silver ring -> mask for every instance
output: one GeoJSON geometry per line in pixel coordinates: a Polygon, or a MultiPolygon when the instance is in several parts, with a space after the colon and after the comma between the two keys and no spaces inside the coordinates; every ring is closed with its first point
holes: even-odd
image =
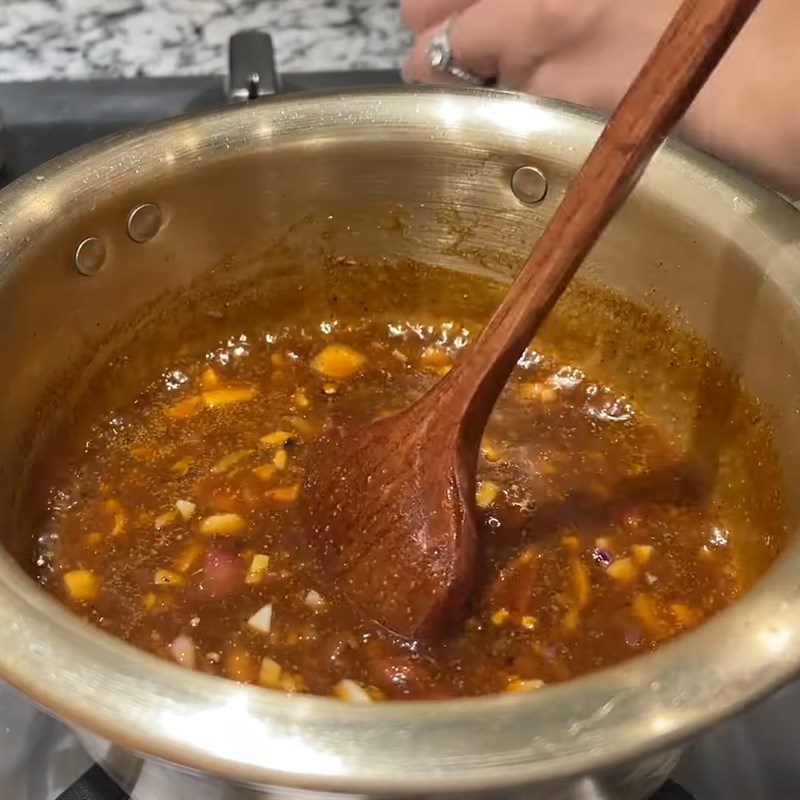
{"type": "Polygon", "coordinates": [[[473,85],[482,85],[486,82],[483,77],[457,66],[454,62],[453,50],[450,40],[450,31],[451,23],[449,20],[444,28],[433,36],[426,47],[426,56],[430,67],[435,70],[452,76],[466,83],[473,85]]]}

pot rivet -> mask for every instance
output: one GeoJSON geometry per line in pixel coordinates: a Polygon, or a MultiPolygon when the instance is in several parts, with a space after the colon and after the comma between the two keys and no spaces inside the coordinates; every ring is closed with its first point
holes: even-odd
{"type": "Polygon", "coordinates": [[[160,208],[156,205],[151,203],[147,203],[138,206],[131,211],[128,218],[127,227],[128,235],[134,242],[141,243],[147,242],[155,236],[161,228],[163,220],[162,214],[160,208]]]}
{"type": "Polygon", "coordinates": [[[79,243],[74,253],[73,260],[76,268],[82,275],[91,276],[98,272],[103,266],[106,257],[107,251],[105,243],[99,237],[88,237],[79,243]]]}
{"type": "Polygon", "coordinates": [[[528,204],[532,204],[540,202],[545,197],[547,190],[547,181],[544,175],[538,168],[531,166],[521,166],[514,173],[511,180],[511,187],[514,194],[521,202],[528,204]]]}

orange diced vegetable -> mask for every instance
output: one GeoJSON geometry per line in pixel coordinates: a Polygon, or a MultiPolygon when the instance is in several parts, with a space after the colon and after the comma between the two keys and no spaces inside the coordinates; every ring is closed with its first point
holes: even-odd
{"type": "Polygon", "coordinates": [[[503,625],[509,616],[509,610],[502,608],[504,609],[499,609],[492,614],[490,618],[493,625],[498,626],[503,625]]]}
{"type": "Polygon", "coordinates": [[[304,436],[311,437],[316,433],[315,428],[313,424],[301,416],[294,415],[288,418],[288,420],[297,431],[304,436]]]}
{"type": "Polygon", "coordinates": [[[368,703],[372,702],[372,698],[365,688],[355,681],[348,679],[342,679],[333,687],[333,695],[341,700],[354,703],[368,703]]]}
{"type": "Polygon", "coordinates": [[[542,688],[545,686],[545,682],[539,679],[522,679],[515,676],[510,678],[506,690],[510,692],[523,692],[534,691],[542,688]]]}
{"type": "Polygon", "coordinates": [[[341,344],[334,344],[326,347],[312,359],[311,368],[325,377],[340,380],[351,378],[362,370],[367,361],[366,357],[352,348],[341,344]]]}
{"type": "Polygon", "coordinates": [[[502,454],[499,448],[489,439],[484,439],[481,445],[481,454],[488,462],[497,462],[501,460],[502,454]]]}
{"type": "Polygon", "coordinates": [[[475,498],[478,506],[484,508],[492,504],[495,500],[499,491],[499,487],[493,481],[480,481],[477,486],[475,498]]]}
{"type": "Polygon", "coordinates": [[[184,576],[176,572],[161,568],[163,569],[157,569],[154,574],[154,582],[156,585],[171,586],[182,586],[185,582],[184,576]]]}
{"type": "Polygon", "coordinates": [[[531,615],[523,615],[520,620],[520,626],[527,630],[532,630],[536,627],[537,621],[536,617],[531,615]]]}
{"type": "Polygon", "coordinates": [[[633,544],[631,547],[631,551],[633,559],[637,564],[642,565],[646,564],[649,560],[653,552],[653,548],[651,545],[633,544]]]}
{"type": "Polygon", "coordinates": [[[172,419],[184,419],[195,415],[203,408],[203,399],[199,396],[190,396],[179,401],[167,407],[164,412],[166,416],[172,419]]]}
{"type": "Polygon", "coordinates": [[[283,430],[276,430],[276,431],[261,437],[259,441],[265,446],[282,447],[290,440],[296,437],[296,434],[283,430]]]}
{"type": "Polygon", "coordinates": [[[224,456],[213,465],[210,471],[215,474],[220,474],[228,471],[233,466],[244,459],[254,451],[250,449],[244,449],[240,450],[234,451],[224,456]]]}
{"type": "Polygon", "coordinates": [[[200,374],[200,384],[202,389],[206,391],[215,389],[220,386],[220,379],[216,371],[210,365],[200,374]]]}
{"type": "Polygon", "coordinates": [[[587,567],[579,559],[575,558],[571,560],[571,573],[575,599],[579,608],[585,607],[590,599],[591,591],[591,581],[587,567]]]}
{"type": "Polygon", "coordinates": [[[93,532],[87,535],[87,544],[93,547],[99,545],[103,538],[102,534],[98,532],[93,532]]]}
{"type": "Polygon", "coordinates": [[[282,668],[275,660],[266,657],[262,659],[259,672],[258,683],[267,688],[279,688],[279,685],[282,673],[282,668]]]}
{"type": "Polygon", "coordinates": [[[636,565],[630,557],[627,557],[614,560],[606,569],[607,574],[616,580],[626,582],[631,582],[636,578],[638,570],[636,565]]]}
{"type": "Polygon", "coordinates": [[[421,361],[424,366],[436,369],[451,366],[452,362],[450,354],[443,348],[436,346],[428,346],[423,351],[421,355],[421,361]]]}
{"type": "Polygon", "coordinates": [[[610,551],[614,552],[614,541],[613,537],[605,536],[595,538],[595,545],[597,549],[610,551]]]}
{"type": "Polygon", "coordinates": [[[176,560],[175,565],[175,570],[179,573],[187,573],[195,567],[199,560],[203,552],[203,546],[197,542],[190,542],[183,550],[180,555],[176,560]]]}
{"type": "Polygon", "coordinates": [[[702,618],[702,612],[697,608],[681,603],[674,603],[670,605],[670,610],[673,616],[681,627],[692,627],[699,623],[702,618]]]}
{"type": "Polygon", "coordinates": [[[239,535],[245,531],[247,527],[247,522],[242,516],[236,513],[224,513],[208,516],[201,520],[199,527],[200,533],[211,536],[235,536],[239,535]]]}
{"type": "Polygon", "coordinates": [[[233,645],[225,652],[224,665],[227,676],[236,681],[247,683],[254,683],[258,678],[260,670],[260,665],[249,651],[243,647],[237,645],[233,645]]]}
{"type": "Polygon", "coordinates": [[[524,382],[519,385],[517,392],[520,399],[524,401],[535,401],[545,403],[553,402],[557,397],[557,393],[556,389],[541,382],[524,382]]]}
{"type": "Polygon", "coordinates": [[[580,544],[580,539],[574,535],[571,534],[567,535],[563,535],[560,540],[562,546],[569,550],[574,551],[578,551],[580,544]]]}
{"type": "Polygon", "coordinates": [[[145,594],[142,600],[142,605],[144,610],[159,613],[168,609],[172,603],[173,597],[164,593],[157,593],[152,591],[145,594]]]}
{"type": "Polygon", "coordinates": [[[289,486],[267,490],[263,496],[268,500],[280,504],[289,504],[295,501],[299,495],[300,487],[300,483],[289,486]]]}
{"type": "Polygon", "coordinates": [[[171,509],[156,517],[154,521],[154,526],[157,530],[161,530],[167,527],[177,520],[178,516],[178,513],[176,509],[171,509]]]}
{"type": "Polygon", "coordinates": [[[273,459],[273,463],[275,467],[278,471],[284,471],[288,463],[288,455],[286,450],[282,448],[275,451],[273,459]]]}
{"type": "Polygon", "coordinates": [[[577,629],[580,618],[581,611],[579,607],[574,605],[569,607],[563,619],[563,626],[566,631],[573,632],[577,629]]]}
{"type": "Polygon", "coordinates": [[[292,400],[294,406],[299,409],[305,409],[310,406],[310,402],[304,390],[297,390],[294,394],[292,400]]]}
{"type": "Polygon", "coordinates": [[[153,609],[157,602],[158,597],[155,592],[149,592],[144,595],[142,601],[142,605],[144,609],[148,611],[153,609]]]}
{"type": "Polygon", "coordinates": [[[256,584],[263,581],[269,567],[270,559],[269,555],[263,554],[254,554],[244,581],[248,584],[256,584]]]}
{"type": "Polygon", "coordinates": [[[177,474],[181,476],[186,475],[195,460],[192,456],[187,455],[175,462],[170,469],[177,474]]]}
{"type": "Polygon", "coordinates": [[[240,502],[235,492],[230,489],[220,488],[213,491],[210,496],[208,501],[209,505],[214,511],[221,512],[236,512],[240,506],[240,502]]]}
{"type": "Polygon", "coordinates": [[[660,617],[655,601],[651,596],[642,593],[638,593],[633,597],[632,608],[634,614],[647,632],[655,638],[659,639],[669,635],[669,627],[660,617]]]}
{"type": "Polygon", "coordinates": [[[126,515],[120,503],[113,498],[106,501],[104,505],[105,510],[113,514],[114,524],[110,533],[111,536],[119,535],[124,529],[127,520],[126,515]]]}
{"type": "Polygon", "coordinates": [[[252,471],[260,480],[267,481],[274,477],[277,471],[275,465],[267,463],[255,467],[252,471]]]}
{"type": "Polygon", "coordinates": [[[65,586],[72,600],[79,602],[90,602],[96,599],[99,594],[101,586],[99,580],[91,570],[85,569],[76,569],[64,573],[63,578],[65,586]]]}
{"type": "Polygon", "coordinates": [[[249,401],[256,396],[257,392],[256,387],[244,386],[239,387],[232,387],[201,392],[202,401],[207,408],[215,408],[249,401]]]}

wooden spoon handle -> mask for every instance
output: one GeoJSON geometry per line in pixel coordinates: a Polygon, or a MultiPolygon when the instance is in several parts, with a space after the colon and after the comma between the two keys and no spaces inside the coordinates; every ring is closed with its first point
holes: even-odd
{"type": "Polygon", "coordinates": [[[656,47],[616,109],[533,250],[531,256],[480,337],[457,368],[448,376],[446,394],[454,401],[453,417],[463,415],[475,437],[479,437],[493,406],[514,365],[604,228],[631,192],[652,155],[677,120],[681,117],[760,0],[684,0],[656,47]]]}

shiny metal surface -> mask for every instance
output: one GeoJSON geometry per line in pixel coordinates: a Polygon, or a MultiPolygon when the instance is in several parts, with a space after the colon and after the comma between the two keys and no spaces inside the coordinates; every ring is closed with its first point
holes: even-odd
{"type": "MultiPolygon", "coordinates": [[[[288,239],[301,256],[320,251],[357,258],[414,258],[452,268],[500,270],[495,254],[522,257],[599,132],[599,120],[583,109],[488,91],[383,90],[277,99],[153,126],[68,154],[0,193],[0,348],[8,379],[0,400],[0,535],[0,668],[3,677],[65,720],[127,749],[243,783],[388,796],[490,797],[513,791],[527,800],[605,796],[626,800],[645,796],[662,782],[687,738],[773,690],[796,672],[800,664],[798,494],[787,492],[787,515],[795,538],[782,557],[744,600],[652,655],[531,695],[355,708],[324,698],[282,696],[185,671],[122,644],[72,616],[28,578],[11,557],[25,558],[34,503],[20,494],[26,471],[48,429],[38,403],[71,365],[88,374],[100,367],[119,339],[120,324],[151,302],[212,270],[222,284],[246,276],[251,256],[288,239]],[[147,259],[125,233],[125,214],[143,198],[157,203],[171,222],[149,245],[147,259]],[[109,243],[109,265],[90,282],[68,264],[71,244],[94,232],[109,243]],[[541,204],[524,207],[509,190],[513,170],[528,163],[540,164],[550,188],[541,204]],[[26,347],[38,341],[35,361],[26,347]]],[[[661,149],[631,200],[592,253],[582,274],[639,301],[655,303],[708,341],[771,410],[787,487],[796,487],[800,474],[798,228],[796,212],[778,198],[709,158],[672,143],[661,149]]],[[[81,389],[75,380],[65,387],[64,407],[81,389]]]]}

